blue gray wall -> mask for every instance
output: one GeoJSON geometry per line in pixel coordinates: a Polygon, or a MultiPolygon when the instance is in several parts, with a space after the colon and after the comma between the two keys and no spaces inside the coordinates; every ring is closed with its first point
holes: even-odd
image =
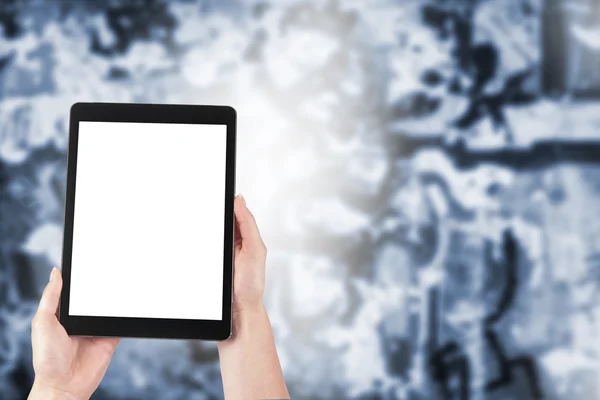
{"type": "MultiPolygon", "coordinates": [[[[239,111],[238,185],[257,218],[269,250],[266,304],[270,313],[286,378],[294,399],[600,399],[600,235],[600,7],[598,0],[484,0],[202,1],[62,1],[4,0],[0,5],[0,353],[0,399],[25,399],[32,378],[29,324],[51,267],[60,264],[69,106],[78,101],[230,104],[239,111]]],[[[220,399],[222,394],[215,346],[196,342],[124,340],[94,399],[220,399]]]]}

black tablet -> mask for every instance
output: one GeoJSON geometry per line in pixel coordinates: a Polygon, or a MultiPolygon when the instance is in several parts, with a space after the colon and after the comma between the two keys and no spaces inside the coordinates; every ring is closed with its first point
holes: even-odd
{"type": "Polygon", "coordinates": [[[226,106],[77,103],[71,109],[62,272],[64,283],[60,300],[59,319],[69,335],[222,340],[230,336],[231,326],[235,174],[236,111],[226,106]]]}

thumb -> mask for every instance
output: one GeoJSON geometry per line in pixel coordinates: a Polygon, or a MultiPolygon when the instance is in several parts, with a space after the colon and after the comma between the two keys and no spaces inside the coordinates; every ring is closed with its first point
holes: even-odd
{"type": "Polygon", "coordinates": [[[56,318],[56,313],[58,308],[62,286],[62,276],[60,272],[57,268],[53,268],[50,275],[50,280],[43,292],[36,315],[36,317],[40,317],[41,319],[52,318],[52,317],[56,318]]]}
{"type": "Polygon", "coordinates": [[[247,207],[243,198],[244,197],[240,195],[236,197],[234,204],[234,211],[242,247],[248,249],[252,252],[261,251],[264,247],[264,243],[261,237],[255,218],[247,207]]]}

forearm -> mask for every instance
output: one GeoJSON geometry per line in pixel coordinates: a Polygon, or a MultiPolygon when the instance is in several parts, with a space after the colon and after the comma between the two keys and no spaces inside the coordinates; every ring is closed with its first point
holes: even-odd
{"type": "Polygon", "coordinates": [[[218,346],[224,390],[225,400],[252,399],[288,399],[289,397],[277,353],[269,319],[265,309],[262,305],[253,309],[240,312],[234,331],[235,336],[224,342],[220,342],[218,346]]]}
{"type": "Polygon", "coordinates": [[[27,400],[80,400],[68,393],[60,390],[55,389],[49,386],[34,382],[30,393],[27,400]]]}

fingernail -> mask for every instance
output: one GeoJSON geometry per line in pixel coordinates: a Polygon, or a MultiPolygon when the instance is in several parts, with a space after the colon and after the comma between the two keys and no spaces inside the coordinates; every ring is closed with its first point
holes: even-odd
{"type": "Polygon", "coordinates": [[[51,282],[53,278],[55,269],[57,268],[53,267],[50,273],[49,282],[51,282]]]}
{"type": "Polygon", "coordinates": [[[245,207],[246,203],[246,202],[243,196],[243,195],[240,194],[239,196],[241,201],[242,201],[242,203],[245,207]]]}

